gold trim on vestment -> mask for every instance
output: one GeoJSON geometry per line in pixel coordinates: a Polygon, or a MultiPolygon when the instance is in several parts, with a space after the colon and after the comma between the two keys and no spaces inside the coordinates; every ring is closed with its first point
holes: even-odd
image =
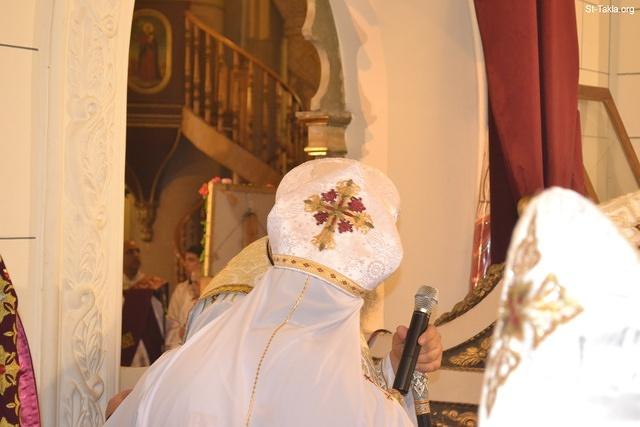
{"type": "Polygon", "coordinates": [[[394,400],[401,404],[403,399],[402,395],[397,391],[393,389],[389,389],[382,371],[381,361],[375,362],[372,357],[369,346],[362,332],[360,334],[361,364],[362,374],[365,379],[373,384],[389,399],[394,400]]]}
{"type": "Polygon", "coordinates": [[[388,400],[394,401],[401,405],[402,405],[403,398],[402,394],[398,391],[394,389],[385,389],[380,386],[376,381],[376,380],[368,375],[363,373],[363,377],[368,381],[374,385],[379,391],[383,393],[388,400]]]}
{"type": "Polygon", "coordinates": [[[299,270],[313,275],[338,287],[350,294],[357,297],[363,298],[369,291],[359,285],[354,281],[332,269],[323,265],[306,259],[288,255],[274,254],[273,259],[274,265],[278,267],[282,267],[299,270]]]}
{"type": "Polygon", "coordinates": [[[201,296],[200,299],[204,299],[208,298],[215,297],[223,293],[237,293],[248,294],[254,287],[244,284],[227,284],[229,285],[224,285],[216,287],[211,290],[207,293],[201,296]]]}

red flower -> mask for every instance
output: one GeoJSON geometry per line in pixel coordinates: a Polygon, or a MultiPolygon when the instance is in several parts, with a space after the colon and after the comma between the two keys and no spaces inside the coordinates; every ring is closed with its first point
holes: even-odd
{"type": "Polygon", "coordinates": [[[353,232],[353,227],[351,223],[347,221],[343,220],[341,220],[338,225],[338,229],[339,233],[349,232],[353,232]]]}
{"type": "Polygon", "coordinates": [[[198,191],[199,193],[203,198],[208,196],[208,183],[203,183],[198,191]]]}
{"type": "Polygon", "coordinates": [[[322,197],[323,200],[327,202],[334,202],[337,197],[337,192],[333,189],[329,190],[331,191],[325,193],[321,193],[322,197]]]}
{"type": "Polygon", "coordinates": [[[328,213],[326,212],[321,211],[313,215],[316,220],[316,224],[319,225],[320,225],[327,221],[328,217],[328,213]]]}
{"type": "Polygon", "coordinates": [[[356,212],[362,212],[362,211],[366,210],[366,208],[362,202],[362,198],[351,197],[351,201],[348,203],[348,207],[351,211],[356,212]]]}

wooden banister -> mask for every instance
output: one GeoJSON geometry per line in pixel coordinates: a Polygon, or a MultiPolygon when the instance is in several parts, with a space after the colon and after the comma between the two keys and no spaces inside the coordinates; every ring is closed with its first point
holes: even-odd
{"type": "Polygon", "coordinates": [[[191,107],[191,81],[192,77],[191,72],[191,44],[192,32],[190,20],[186,19],[185,24],[185,60],[184,81],[184,85],[185,105],[191,107]]]}
{"type": "MultiPolygon", "coordinates": [[[[303,110],[303,105],[296,93],[272,70],[260,60],[213,29],[189,10],[185,14],[185,107],[217,131],[248,152],[265,163],[280,175],[306,159],[304,126],[295,119],[296,113],[303,110]]],[[[241,171],[233,171],[245,176],[241,171]]]]}
{"type": "Polygon", "coordinates": [[[284,89],[295,97],[298,104],[302,104],[299,98],[291,88],[272,70],[260,60],[242,48],[226,37],[212,29],[202,20],[190,11],[186,11],[185,14],[188,21],[199,27],[199,29],[203,31],[222,44],[232,50],[237,52],[242,56],[259,67],[262,71],[266,73],[274,80],[278,82],[284,89]]]}
{"type": "Polygon", "coordinates": [[[213,91],[212,84],[213,79],[212,76],[212,50],[211,43],[212,39],[209,34],[205,34],[205,76],[204,91],[205,95],[204,110],[204,118],[207,123],[211,123],[211,115],[212,95],[213,91]]]}
{"type": "MultiPolygon", "coordinates": [[[[609,88],[591,86],[579,85],[579,99],[582,100],[601,102],[604,106],[611,123],[636,182],[640,187],[640,163],[631,143],[630,139],[609,88]]],[[[593,186],[589,180],[587,184],[593,192],[593,186]]],[[[589,178],[585,170],[585,175],[589,178]]]]}

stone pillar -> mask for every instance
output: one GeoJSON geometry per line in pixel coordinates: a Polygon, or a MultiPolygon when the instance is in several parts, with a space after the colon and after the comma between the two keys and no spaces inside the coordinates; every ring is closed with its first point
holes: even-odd
{"type": "Polygon", "coordinates": [[[343,157],[346,153],[345,131],[347,126],[351,120],[351,114],[346,111],[332,113],[320,111],[306,111],[297,113],[297,119],[307,127],[308,133],[308,142],[305,151],[311,156],[343,157]]]}
{"type": "Polygon", "coordinates": [[[341,60],[338,40],[335,24],[329,0],[307,0],[307,14],[302,30],[303,35],[317,50],[320,61],[320,82],[316,93],[310,103],[310,111],[301,112],[297,114],[298,120],[306,125],[308,130],[308,143],[305,151],[313,156],[344,156],[346,152],[345,130],[351,119],[351,114],[345,108],[345,94],[341,60]]]}
{"type": "Polygon", "coordinates": [[[122,290],[122,248],[128,51],[134,0],[114,0],[107,2],[76,0],[51,1],[46,7],[43,0],[41,13],[47,17],[51,38],[44,46],[48,62],[40,64],[38,79],[46,81],[46,95],[39,107],[46,121],[37,125],[47,128],[46,134],[35,140],[35,146],[44,153],[41,169],[38,173],[38,197],[43,206],[32,214],[42,226],[42,239],[31,257],[31,264],[39,271],[41,318],[41,329],[30,333],[33,342],[40,341],[41,363],[36,367],[42,423],[44,427],[101,426],[107,401],[116,392],[120,353],[122,290]]]}

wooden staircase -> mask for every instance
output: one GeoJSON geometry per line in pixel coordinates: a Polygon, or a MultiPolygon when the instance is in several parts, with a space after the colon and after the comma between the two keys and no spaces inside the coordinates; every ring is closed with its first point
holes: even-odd
{"type": "Polygon", "coordinates": [[[277,184],[285,172],[306,160],[304,127],[296,122],[295,113],[302,110],[302,103],[298,97],[284,81],[266,65],[230,40],[215,31],[188,10],[185,17],[185,98],[182,113],[182,133],[201,151],[250,183],[261,184],[277,184]]]}

